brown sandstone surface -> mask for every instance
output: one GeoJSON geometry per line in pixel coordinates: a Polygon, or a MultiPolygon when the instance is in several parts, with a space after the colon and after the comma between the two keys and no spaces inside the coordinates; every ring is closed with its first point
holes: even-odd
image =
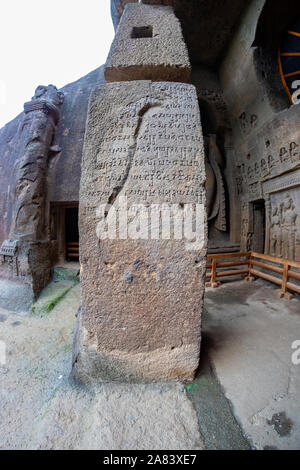
{"type": "MultiPolygon", "coordinates": [[[[96,88],[90,102],[85,139],[80,198],[80,238],[81,250],[82,312],[79,316],[74,353],[74,374],[81,381],[100,380],[130,381],[175,378],[187,379],[192,377],[198,365],[200,345],[200,331],[206,244],[206,228],[203,184],[205,179],[203,145],[199,112],[195,88],[191,85],[162,82],[139,81],[134,83],[114,83],[96,88]],[[129,209],[134,204],[140,204],[149,209],[151,204],[177,204],[180,211],[188,202],[200,207],[200,224],[197,235],[198,245],[191,246],[186,239],[152,239],[150,230],[148,239],[140,239],[141,227],[134,227],[137,218],[129,219],[129,230],[137,236],[123,239],[99,239],[99,230],[104,220],[111,220],[114,210],[120,207],[120,197],[126,197],[129,209]],[[107,207],[101,215],[101,204],[107,207]]],[[[120,228],[117,224],[117,237],[120,228]]]]}
{"type": "Polygon", "coordinates": [[[183,39],[180,23],[176,17],[171,7],[157,6],[138,4],[128,4],[125,9],[108,57],[105,69],[105,78],[107,82],[135,80],[143,80],[189,82],[191,69],[187,48],[183,39]]]}

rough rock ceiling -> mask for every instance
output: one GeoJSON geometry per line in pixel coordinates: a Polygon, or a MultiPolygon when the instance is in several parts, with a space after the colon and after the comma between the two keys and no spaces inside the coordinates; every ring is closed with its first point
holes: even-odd
{"type": "Polygon", "coordinates": [[[266,1],[259,19],[257,26],[255,39],[253,45],[254,46],[269,48],[278,47],[278,43],[283,34],[296,22],[300,15],[300,4],[299,0],[266,0],[266,1]],[[268,20],[272,17],[272,21],[268,20]]]}
{"type": "MultiPolygon", "coordinates": [[[[172,5],[177,16],[180,20],[183,28],[183,33],[187,42],[190,56],[192,62],[197,62],[211,66],[215,65],[218,61],[231,36],[238,19],[245,7],[249,4],[249,0],[142,0],[146,4],[172,5]]],[[[137,0],[111,0],[111,12],[114,25],[116,28],[124,8],[127,3],[137,3],[137,0]]]]}

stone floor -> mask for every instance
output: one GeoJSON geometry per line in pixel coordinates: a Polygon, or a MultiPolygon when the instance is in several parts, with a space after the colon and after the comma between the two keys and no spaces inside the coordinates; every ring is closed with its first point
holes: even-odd
{"type": "Polygon", "coordinates": [[[294,365],[292,361],[292,343],[300,338],[300,297],[296,295],[292,301],[277,299],[274,285],[258,279],[254,284],[243,281],[225,283],[217,289],[207,289],[205,299],[205,312],[203,324],[203,356],[209,359],[217,379],[231,405],[236,419],[253,448],[262,449],[300,449],[300,365],[294,365]]]}
{"type": "Polygon", "coordinates": [[[60,275],[56,283],[52,283],[42,295],[29,316],[22,316],[0,309],[0,339],[6,343],[6,364],[0,366],[0,449],[199,449],[203,448],[199,432],[196,412],[181,383],[139,385],[123,385],[103,384],[96,387],[86,388],[77,386],[69,380],[71,364],[71,353],[76,314],[80,300],[80,285],[67,276],[60,275]]]}
{"type": "Polygon", "coordinates": [[[43,295],[29,316],[20,316],[3,309],[0,312],[0,339],[6,343],[6,363],[0,366],[0,449],[239,449],[257,448],[300,449],[300,365],[293,365],[291,343],[300,338],[300,307],[299,298],[290,301],[276,299],[273,287],[261,280],[249,285],[244,281],[223,284],[219,289],[206,289],[203,326],[202,357],[197,380],[185,387],[179,383],[136,385],[119,385],[105,384],[89,388],[78,387],[69,380],[73,334],[76,314],[80,300],[80,286],[73,276],[74,269],[69,277],[60,271],[55,281],[43,295]]]}

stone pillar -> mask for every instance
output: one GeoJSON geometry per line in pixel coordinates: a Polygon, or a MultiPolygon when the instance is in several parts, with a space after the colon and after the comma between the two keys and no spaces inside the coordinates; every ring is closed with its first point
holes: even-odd
{"type": "Polygon", "coordinates": [[[187,48],[182,35],[180,23],[173,11],[172,7],[157,6],[131,3],[126,5],[125,9],[120,21],[115,38],[112,44],[107,60],[104,74],[107,82],[143,80],[189,82],[191,71],[187,48]]]}
{"type": "Polygon", "coordinates": [[[28,299],[23,302],[27,308],[51,278],[51,262],[49,250],[48,230],[49,218],[49,203],[47,197],[47,180],[48,160],[49,154],[61,151],[57,146],[51,146],[60,112],[60,107],[63,101],[63,94],[53,85],[38,87],[32,100],[24,104],[24,116],[21,129],[19,150],[20,156],[17,161],[15,175],[15,186],[11,228],[9,238],[3,242],[0,252],[2,260],[1,271],[2,277],[15,281],[20,281],[28,285],[28,299]]]}
{"type": "MultiPolygon", "coordinates": [[[[192,379],[198,366],[200,349],[202,301],[203,297],[207,235],[205,191],[204,149],[196,90],[193,85],[178,82],[178,67],[173,67],[173,58],[181,51],[183,68],[188,72],[190,67],[178,21],[170,7],[156,7],[139,4],[129,4],[126,8],[107,62],[109,83],[94,90],[90,99],[83,154],[79,212],[82,307],[79,313],[73,351],[73,376],[81,382],[102,381],[144,381],[170,379],[192,379]],[[146,31],[152,30],[152,36],[132,38],[132,31],[146,31]],[[132,46],[143,59],[131,68],[131,60],[135,61],[136,55],[130,53],[132,46]],[[175,44],[168,44],[169,35],[176,30],[175,44]],[[159,37],[166,29],[166,49],[159,37]],[[166,78],[164,69],[168,70],[168,81],[157,81],[158,77],[166,78]],[[119,58],[120,44],[125,55],[119,58]],[[122,61],[122,75],[118,68],[122,61]],[[152,66],[147,68],[147,59],[152,66]],[[126,81],[120,81],[126,75],[126,81]]],[[[185,71],[181,79],[188,78],[185,71]]]]}

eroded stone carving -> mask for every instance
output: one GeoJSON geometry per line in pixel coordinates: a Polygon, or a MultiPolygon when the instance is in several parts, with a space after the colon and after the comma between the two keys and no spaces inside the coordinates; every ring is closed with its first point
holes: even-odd
{"type": "Polygon", "coordinates": [[[245,133],[245,134],[249,132],[256,127],[258,118],[259,117],[255,114],[248,115],[246,112],[242,112],[242,113],[239,117],[240,126],[243,133],[245,133]]]}
{"type": "Polygon", "coordinates": [[[206,175],[206,192],[207,200],[208,220],[213,222],[214,226],[220,231],[226,231],[226,210],[225,193],[224,182],[222,174],[222,169],[224,166],[223,158],[216,142],[216,135],[210,135],[206,143],[207,150],[205,163],[206,175]]]}
{"type": "Polygon", "coordinates": [[[293,200],[287,192],[280,207],[281,211],[281,218],[282,240],[282,256],[289,259],[293,260],[295,257],[296,228],[296,220],[298,216],[295,210],[293,200]]]}
{"type": "Polygon", "coordinates": [[[273,195],[273,199],[271,203],[269,219],[269,227],[267,227],[269,234],[267,238],[267,242],[266,251],[275,256],[293,260],[299,258],[297,251],[298,242],[300,230],[299,223],[299,217],[293,197],[291,197],[290,192],[281,192],[273,195]]]}
{"type": "Polygon", "coordinates": [[[10,227],[9,240],[4,241],[1,248],[1,275],[8,279],[22,281],[29,285],[28,306],[49,281],[51,277],[51,260],[49,254],[48,228],[49,224],[49,209],[47,197],[47,175],[50,156],[60,151],[59,147],[52,143],[60,113],[60,107],[63,101],[63,93],[59,92],[53,84],[46,86],[38,86],[32,99],[24,104],[24,114],[21,128],[19,149],[20,155],[17,160],[15,172],[15,187],[11,229],[10,227]]]}
{"type": "Polygon", "coordinates": [[[13,220],[9,238],[32,241],[43,240],[46,238],[46,224],[47,218],[45,212],[46,182],[48,161],[48,157],[55,128],[59,114],[59,107],[62,103],[63,99],[63,94],[57,91],[56,86],[50,85],[48,87],[42,86],[37,87],[35,94],[30,102],[25,103],[24,108],[24,118],[21,137],[23,145],[22,148],[22,155],[17,165],[17,169],[13,220]]]}
{"type": "Polygon", "coordinates": [[[271,234],[270,237],[270,250],[272,255],[275,256],[281,256],[281,221],[279,208],[276,206],[274,206],[272,211],[270,227],[271,234]]]}

